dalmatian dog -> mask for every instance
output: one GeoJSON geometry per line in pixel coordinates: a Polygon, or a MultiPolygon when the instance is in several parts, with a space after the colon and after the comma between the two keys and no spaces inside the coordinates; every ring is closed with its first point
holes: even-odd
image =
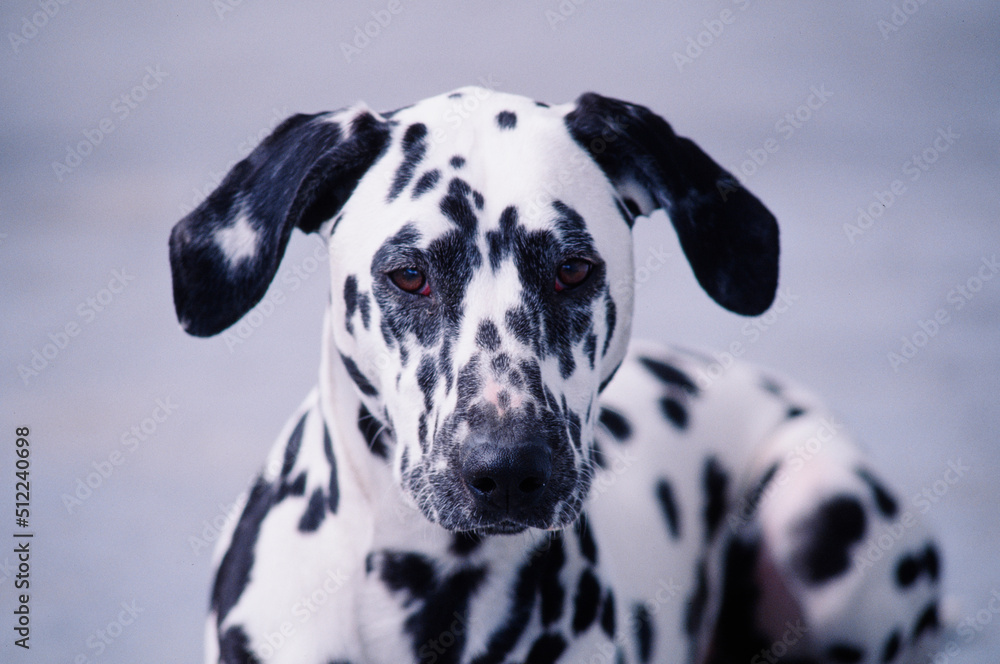
{"type": "Polygon", "coordinates": [[[325,317],[319,383],[286,426],[219,550],[207,632],[207,661],[226,663],[360,664],[737,662],[751,664],[916,662],[939,633],[939,551],[907,505],[894,497],[835,415],[794,382],[738,362],[722,369],[710,356],[629,341],[634,295],[632,227],[639,217],[669,218],[699,285],[720,305],[743,316],[764,313],[776,295],[779,245],[776,221],[763,204],[701,150],[647,108],[590,93],[558,107],[482,88],[465,88],[385,114],[364,107],[290,117],[229,173],[218,189],[172,230],[170,249],[176,310],[183,329],[196,336],[214,336],[235,323],[261,300],[275,275],[293,228],[321,236],[329,250],[333,294],[325,317]]]}

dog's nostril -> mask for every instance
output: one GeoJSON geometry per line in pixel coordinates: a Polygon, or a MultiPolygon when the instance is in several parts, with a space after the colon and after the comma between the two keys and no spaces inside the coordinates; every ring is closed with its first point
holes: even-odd
{"type": "Polygon", "coordinates": [[[544,487],[544,481],[536,477],[527,477],[519,485],[519,489],[524,493],[532,493],[544,487]]]}
{"type": "Polygon", "coordinates": [[[488,477],[485,477],[474,480],[471,485],[474,489],[484,494],[488,494],[492,492],[496,489],[497,485],[495,481],[488,477]]]}

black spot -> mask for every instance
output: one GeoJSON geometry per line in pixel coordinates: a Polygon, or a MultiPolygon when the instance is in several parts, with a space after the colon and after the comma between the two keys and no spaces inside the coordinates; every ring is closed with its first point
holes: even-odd
{"type": "Polygon", "coordinates": [[[600,409],[599,417],[599,421],[608,431],[611,435],[619,441],[623,442],[629,439],[631,435],[631,427],[628,421],[618,412],[606,406],[600,409]]]}
{"type": "Polygon", "coordinates": [[[574,600],[574,613],[572,623],[572,627],[575,634],[579,634],[588,629],[596,619],[600,602],[600,584],[590,568],[584,570],[579,579],[574,600]]]}
{"type": "Polygon", "coordinates": [[[372,416],[363,403],[359,406],[358,421],[358,427],[362,434],[367,444],[370,451],[375,455],[383,459],[388,459],[389,453],[387,446],[383,441],[381,433],[383,428],[382,424],[372,416]]]}
{"type": "MultiPolygon", "coordinates": [[[[491,364],[493,369],[497,376],[501,376],[507,372],[510,368],[510,357],[505,353],[500,353],[493,357],[491,364]]],[[[514,382],[514,378],[512,374],[512,385],[514,382]]],[[[514,385],[515,387],[519,387],[519,385],[514,385]]]]}
{"type": "Polygon", "coordinates": [[[517,117],[515,113],[507,110],[500,112],[496,117],[496,122],[501,129],[512,129],[516,127],[517,121],[517,117]]]}
{"type": "Polygon", "coordinates": [[[611,590],[608,590],[605,595],[601,611],[600,625],[605,634],[610,638],[614,639],[616,631],[616,612],[614,595],[611,590]]]}
{"type": "Polygon", "coordinates": [[[298,530],[302,532],[314,532],[322,522],[325,516],[326,510],[326,505],[323,499],[323,491],[317,487],[312,494],[308,503],[307,509],[301,518],[298,525],[298,530]]]}
{"type": "Polygon", "coordinates": [[[703,475],[703,489],[705,493],[705,502],[704,515],[706,530],[706,541],[711,541],[714,537],[726,511],[728,503],[727,493],[729,478],[715,457],[710,457],[705,464],[703,475]]]}
{"type": "Polygon", "coordinates": [[[366,331],[370,326],[370,299],[368,293],[361,293],[359,296],[358,303],[363,325],[366,331]]]}
{"type": "Polygon", "coordinates": [[[567,345],[561,347],[559,350],[559,364],[560,374],[563,379],[567,379],[575,370],[576,364],[572,347],[567,345]]]}
{"type": "Polygon", "coordinates": [[[677,400],[669,396],[660,398],[659,402],[660,408],[665,417],[678,429],[683,430],[687,427],[688,421],[688,414],[686,409],[677,400]]]}
{"type": "Polygon", "coordinates": [[[727,544],[724,554],[721,601],[714,631],[711,648],[716,652],[714,662],[749,662],[754,655],[770,647],[770,639],[756,628],[760,590],[755,581],[759,547],[757,543],[732,539],[727,544]]]}
{"type": "Polygon", "coordinates": [[[418,165],[423,158],[426,151],[426,145],[425,138],[427,134],[427,127],[421,123],[416,123],[408,127],[402,139],[403,160],[397,170],[387,198],[389,202],[394,200],[410,182],[418,165]]]}
{"type": "Polygon", "coordinates": [[[928,544],[925,550],[923,562],[925,570],[933,582],[937,582],[940,574],[940,559],[936,547],[932,544],[928,544]]]}
{"type": "Polygon", "coordinates": [[[898,511],[898,506],[896,501],[879,480],[869,470],[862,468],[856,470],[857,475],[869,486],[873,493],[880,513],[887,518],[891,518],[895,516],[898,511]]]}
{"type": "Polygon", "coordinates": [[[617,309],[614,301],[609,292],[605,296],[605,318],[606,334],[601,353],[601,358],[605,357],[608,351],[611,341],[613,337],[616,324],[616,313],[617,309]]]}
{"type": "Polygon", "coordinates": [[[882,652],[881,663],[887,664],[893,661],[897,656],[899,654],[902,642],[900,633],[897,629],[886,642],[882,652]]]}
{"type": "Polygon", "coordinates": [[[827,650],[827,656],[831,661],[846,664],[855,664],[863,659],[864,655],[864,651],[857,647],[845,644],[836,644],[831,646],[827,650]]]}
{"type": "Polygon", "coordinates": [[[329,430],[324,421],[324,453],[330,466],[330,474],[328,486],[328,497],[327,504],[331,513],[336,514],[339,503],[339,484],[337,474],[337,466],[334,454],[329,430]]]}
{"type": "Polygon", "coordinates": [[[437,384],[438,374],[435,366],[436,362],[434,358],[430,355],[426,355],[422,358],[418,367],[416,376],[418,384],[424,396],[424,404],[425,412],[431,412],[433,405],[433,394],[437,384]]]}
{"type": "Polygon", "coordinates": [[[229,611],[238,601],[248,582],[255,558],[254,554],[261,523],[276,500],[276,493],[273,486],[259,476],[252,489],[234,532],[229,546],[218,568],[213,589],[211,605],[215,612],[220,627],[229,611]]]}
{"type": "Polygon", "coordinates": [[[634,217],[641,216],[642,212],[638,204],[634,199],[628,197],[624,197],[623,201],[625,205],[628,210],[634,217]]]}
{"type": "Polygon", "coordinates": [[[490,320],[483,320],[480,323],[476,338],[476,343],[478,347],[484,350],[492,352],[499,349],[501,342],[501,338],[498,330],[495,324],[490,320]]]}
{"type": "Polygon", "coordinates": [[[780,462],[775,462],[767,469],[752,489],[747,494],[743,511],[738,515],[746,521],[750,521],[753,517],[763,497],[764,493],[776,474],[780,467],[780,462]]]}
{"type": "Polygon", "coordinates": [[[290,436],[284,451],[284,456],[281,474],[281,478],[287,478],[293,468],[300,449],[305,423],[308,413],[305,413],[300,419],[290,436]]]}
{"type": "Polygon", "coordinates": [[[525,660],[524,664],[554,664],[559,658],[567,646],[565,639],[560,635],[556,633],[545,633],[535,640],[525,660]]]}
{"type": "Polygon", "coordinates": [[[651,661],[653,642],[653,626],[651,617],[645,605],[637,603],[632,606],[632,621],[638,654],[641,662],[645,663],[651,661]]]}
{"type": "Polygon", "coordinates": [[[793,419],[802,415],[807,411],[803,408],[798,406],[789,406],[786,412],[786,418],[793,419]]]}
{"type": "Polygon", "coordinates": [[[380,566],[380,578],[390,590],[395,591],[405,590],[416,598],[426,598],[437,586],[437,574],[430,560],[421,554],[393,552],[382,552],[380,566]]]}
{"type": "Polygon", "coordinates": [[[583,351],[588,359],[590,368],[593,370],[595,367],[596,355],[597,335],[591,333],[587,335],[584,344],[583,351]]]}
{"type": "Polygon", "coordinates": [[[472,191],[473,200],[474,204],[477,210],[483,210],[485,202],[482,194],[477,191],[472,191]]]}
{"type": "Polygon", "coordinates": [[[696,637],[700,629],[709,593],[706,565],[704,559],[698,563],[696,574],[696,586],[687,603],[685,615],[685,632],[690,637],[696,637]]]}
{"type": "Polygon", "coordinates": [[[537,328],[534,324],[530,315],[524,307],[516,307],[508,310],[505,315],[505,325],[508,331],[522,344],[530,347],[537,336],[537,328]]]}
{"type": "Polygon", "coordinates": [[[418,180],[412,192],[412,198],[415,199],[433,189],[433,188],[439,180],[441,175],[439,169],[432,169],[423,174],[418,180]]]}
{"type": "Polygon", "coordinates": [[[483,541],[483,537],[471,532],[458,532],[453,535],[451,546],[449,548],[452,553],[461,556],[466,556],[479,548],[483,541]]]}
{"type": "Polygon", "coordinates": [[[517,572],[516,579],[509,593],[510,603],[505,612],[506,619],[489,637],[485,651],[472,659],[470,664],[501,664],[520,639],[532,615],[536,602],[536,593],[541,593],[541,617],[543,626],[550,624],[561,617],[564,594],[558,575],[565,559],[561,536],[554,532],[533,550],[526,561],[517,572]]]}
{"type": "Polygon", "coordinates": [[[454,169],[458,169],[462,167],[465,163],[464,157],[458,155],[454,155],[449,162],[454,169]]]}
{"type": "Polygon", "coordinates": [[[921,571],[922,566],[921,561],[912,555],[908,554],[902,557],[899,561],[896,568],[896,580],[898,585],[903,588],[911,586],[917,579],[921,571]]]}
{"type": "Polygon", "coordinates": [[[866,526],[866,517],[863,507],[855,497],[848,495],[838,495],[821,504],[813,516],[800,526],[806,538],[795,557],[797,570],[806,582],[812,584],[822,584],[847,571],[849,564],[849,548],[864,537],[866,526]]]}
{"type": "Polygon", "coordinates": [[[534,102],[537,107],[545,108],[549,108],[550,107],[547,103],[539,101],[534,102]]]}
{"type": "Polygon", "coordinates": [[[307,479],[307,475],[306,471],[302,471],[293,482],[282,481],[278,489],[274,500],[274,504],[278,503],[290,496],[300,496],[304,495],[305,487],[307,479]]]}
{"type": "Polygon", "coordinates": [[[679,388],[688,394],[695,395],[698,393],[698,388],[687,374],[672,366],[661,361],[650,358],[644,357],[639,359],[646,369],[652,373],[659,380],[667,385],[679,388]]]}
{"type": "Polygon", "coordinates": [[[348,332],[353,335],[353,327],[352,318],[358,306],[358,298],[357,279],[355,275],[350,275],[345,279],[343,292],[345,303],[345,326],[348,332]]]}
{"type": "Polygon", "coordinates": [[[585,522],[585,520],[582,516],[574,523],[574,529],[576,532],[579,540],[580,550],[583,556],[592,564],[597,564],[597,546],[590,529],[585,522]]]}
{"type": "Polygon", "coordinates": [[[362,393],[369,396],[378,396],[378,391],[360,371],[354,361],[341,353],[342,360],[350,376],[362,393]]]}
{"type": "Polygon", "coordinates": [[[673,495],[672,488],[666,479],[660,479],[657,485],[656,490],[657,498],[666,521],[673,540],[679,540],[681,533],[680,513],[673,495]]]}
{"type": "Polygon", "coordinates": [[[940,626],[937,603],[935,600],[929,604],[920,615],[914,627],[912,640],[915,642],[921,637],[924,632],[931,631],[936,631],[940,626]]]}
{"type": "Polygon", "coordinates": [[[451,221],[460,231],[463,236],[470,236],[475,233],[478,222],[477,218],[469,202],[468,198],[472,193],[471,187],[464,181],[458,178],[454,178],[449,182],[448,193],[441,201],[439,206],[443,215],[451,221]]]}
{"type": "Polygon", "coordinates": [[[229,628],[219,639],[219,658],[220,664],[259,664],[259,660],[249,649],[249,639],[240,625],[229,628]]]}

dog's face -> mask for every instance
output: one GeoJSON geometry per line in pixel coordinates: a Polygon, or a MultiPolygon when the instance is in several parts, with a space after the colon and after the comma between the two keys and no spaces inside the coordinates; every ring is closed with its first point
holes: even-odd
{"type": "Polygon", "coordinates": [[[592,95],[558,108],[474,87],[380,116],[360,107],[336,113],[292,118],[232,172],[216,193],[175,229],[171,247],[178,314],[192,334],[214,334],[233,322],[259,299],[275,271],[292,225],[329,237],[333,297],[329,322],[330,362],[340,362],[368,409],[392,435],[392,465],[402,488],[427,518],[450,530],[495,533],[567,526],[579,515],[595,462],[594,432],[598,395],[625,355],[633,300],[631,228],[635,216],[666,206],[700,282],[722,305],[742,313],[760,313],[770,304],[776,281],[777,235],[773,219],[758,201],[691,143],[646,109],[592,95]]]}

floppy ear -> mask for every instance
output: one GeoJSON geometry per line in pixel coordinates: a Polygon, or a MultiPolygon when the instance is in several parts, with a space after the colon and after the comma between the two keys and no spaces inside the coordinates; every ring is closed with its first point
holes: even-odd
{"type": "Polygon", "coordinates": [[[263,297],[277,270],[294,226],[308,232],[316,231],[322,222],[334,216],[350,196],[361,177],[385,149],[389,133],[387,123],[362,107],[337,112],[294,116],[286,120],[245,159],[232,168],[218,188],[196,209],[175,225],[169,239],[175,308],[183,329],[196,336],[212,336],[234,324],[263,297]]]}
{"type": "Polygon", "coordinates": [[[575,141],[588,151],[626,201],[633,203],[643,215],[661,207],[668,214],[699,283],[714,300],[727,309],[745,315],[758,315],[772,304],[777,284],[779,243],[776,220],[761,202],[690,140],[676,135],[667,122],[644,107],[586,92],[577,101],[575,109],[566,115],[565,122],[575,141]]]}

